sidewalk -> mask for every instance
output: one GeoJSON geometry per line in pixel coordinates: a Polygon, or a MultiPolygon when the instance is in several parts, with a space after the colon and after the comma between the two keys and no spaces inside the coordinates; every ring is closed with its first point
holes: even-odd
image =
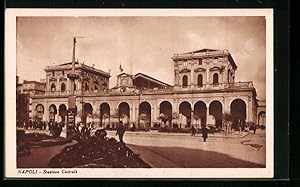
{"type": "MultiPolygon", "coordinates": [[[[191,136],[191,133],[181,133],[163,132],[158,132],[158,130],[142,131],[132,131],[128,130],[127,129],[126,134],[133,135],[155,136],[191,136]]],[[[238,132],[234,132],[225,136],[224,132],[217,132],[219,133],[209,134],[208,135],[209,137],[224,138],[242,138],[246,137],[249,133],[250,132],[242,132],[239,134],[238,132]]],[[[30,130],[26,130],[26,133],[43,133],[49,135],[50,135],[50,131],[48,130],[42,130],[28,129],[30,130]]],[[[66,132],[64,129],[61,134],[61,137],[66,137],[66,132]]],[[[116,130],[106,130],[109,134],[117,132],[116,131],[116,130]]],[[[197,132],[199,133],[196,133],[196,136],[201,136],[201,133],[197,132]]],[[[95,132],[98,129],[94,129],[95,132]]]]}
{"type": "MultiPolygon", "coordinates": [[[[191,133],[180,133],[158,132],[158,130],[151,130],[146,132],[140,131],[128,131],[130,130],[126,131],[126,134],[133,135],[137,135],[154,136],[191,136],[191,133]]],[[[230,134],[226,135],[225,136],[224,132],[219,132],[221,133],[208,134],[209,137],[226,138],[242,138],[248,135],[250,133],[248,132],[241,132],[239,135],[238,132],[234,132],[230,134]]],[[[107,130],[108,133],[114,133],[117,131],[115,130],[107,130]]],[[[199,134],[201,135],[201,133],[200,133],[196,133],[196,136],[199,136],[199,134]]]]}
{"type": "Polygon", "coordinates": [[[76,141],[73,141],[73,142],[62,145],[47,147],[31,148],[31,154],[27,156],[17,157],[17,167],[20,168],[46,168],[50,167],[48,165],[50,161],[53,157],[59,153],[67,146],[68,146],[72,145],[76,143],[76,141]]]}

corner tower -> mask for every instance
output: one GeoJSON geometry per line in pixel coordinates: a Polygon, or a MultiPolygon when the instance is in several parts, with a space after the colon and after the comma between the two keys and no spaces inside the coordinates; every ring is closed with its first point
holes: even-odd
{"type": "Polygon", "coordinates": [[[180,54],[176,54],[171,58],[174,62],[175,88],[200,88],[202,89],[215,87],[223,84],[234,83],[235,76],[235,72],[237,67],[231,55],[228,50],[201,49],[201,50],[180,54]]]}

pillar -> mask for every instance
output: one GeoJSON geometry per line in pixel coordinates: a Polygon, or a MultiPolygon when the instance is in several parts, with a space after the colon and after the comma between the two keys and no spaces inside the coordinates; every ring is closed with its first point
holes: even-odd
{"type": "Polygon", "coordinates": [[[130,106],[129,104],[129,119],[128,123],[129,125],[132,121],[133,123],[135,118],[133,117],[135,116],[134,103],[130,106]]]}
{"type": "Polygon", "coordinates": [[[159,111],[157,104],[153,104],[153,113],[150,115],[152,115],[154,120],[153,121],[153,122],[157,122],[159,120],[157,120],[159,113],[158,115],[159,111]]]}
{"type": "MultiPolygon", "coordinates": [[[[45,105],[45,107],[43,104],[44,108],[43,121],[49,121],[49,106],[45,105]]],[[[36,111],[35,110],[35,112],[36,112],[36,111]]]]}
{"type": "Polygon", "coordinates": [[[246,105],[246,120],[247,122],[252,121],[254,122],[252,112],[253,112],[252,108],[253,109],[252,105],[253,107],[252,101],[253,103],[252,98],[253,97],[248,97],[248,103],[246,105]]]}
{"type": "Polygon", "coordinates": [[[71,86],[70,79],[67,79],[67,91],[70,92],[71,92],[71,86]]]}
{"type": "Polygon", "coordinates": [[[110,109],[109,122],[109,127],[111,128],[112,127],[112,123],[116,122],[115,121],[115,119],[111,119],[113,118],[110,116],[115,114],[115,110],[112,105],[111,107],[110,105],[110,109]]]}
{"type": "Polygon", "coordinates": [[[56,92],[59,91],[60,91],[60,86],[59,82],[60,84],[59,79],[57,76],[57,80],[56,83],[57,81],[56,86],[56,92]]]}
{"type": "Polygon", "coordinates": [[[139,107],[135,104],[133,104],[133,107],[131,108],[133,108],[132,121],[133,122],[137,125],[138,125],[139,111],[139,107]]]}
{"type": "MultiPolygon", "coordinates": [[[[206,87],[209,85],[209,68],[207,66],[206,71],[206,83],[205,81],[206,87]]],[[[203,76],[203,78],[204,78],[204,77],[203,76]]]]}
{"type": "Polygon", "coordinates": [[[156,107],[152,106],[151,107],[151,120],[150,127],[152,127],[155,120],[154,115],[155,113],[154,108],[156,107]]]}
{"type": "Polygon", "coordinates": [[[194,112],[192,107],[191,109],[191,126],[195,124],[194,116],[194,112]]]}
{"type": "Polygon", "coordinates": [[[207,110],[205,111],[207,112],[206,117],[206,123],[207,125],[210,121],[209,120],[209,106],[206,106],[207,110]]]}
{"type": "Polygon", "coordinates": [[[190,82],[191,88],[194,88],[194,72],[192,68],[191,69],[190,78],[190,82]]]}

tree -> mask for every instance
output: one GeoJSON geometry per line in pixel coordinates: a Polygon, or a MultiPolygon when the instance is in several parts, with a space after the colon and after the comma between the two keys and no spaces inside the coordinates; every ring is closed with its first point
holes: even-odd
{"type": "Polygon", "coordinates": [[[163,121],[163,123],[166,123],[168,120],[169,119],[168,115],[167,115],[163,113],[161,113],[158,118],[158,119],[163,121]]]}
{"type": "Polygon", "coordinates": [[[223,125],[225,129],[225,134],[228,135],[226,134],[231,133],[231,128],[233,121],[233,117],[231,113],[225,113],[227,112],[223,113],[223,118],[222,116],[223,121],[223,125]]]}

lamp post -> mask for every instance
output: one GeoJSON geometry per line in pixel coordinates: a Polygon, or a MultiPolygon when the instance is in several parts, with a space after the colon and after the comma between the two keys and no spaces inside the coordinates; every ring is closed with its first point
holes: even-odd
{"type": "Polygon", "coordinates": [[[76,38],[83,38],[81,37],[73,37],[73,44],[72,63],[72,67],[71,74],[70,72],[67,76],[71,81],[71,90],[70,94],[68,98],[68,110],[67,123],[66,128],[67,128],[66,133],[67,131],[67,137],[70,137],[73,133],[73,129],[68,127],[71,127],[75,125],[75,121],[76,103],[76,96],[74,92],[75,80],[79,78],[79,76],[75,71],[75,60],[76,42],[76,38]]]}

